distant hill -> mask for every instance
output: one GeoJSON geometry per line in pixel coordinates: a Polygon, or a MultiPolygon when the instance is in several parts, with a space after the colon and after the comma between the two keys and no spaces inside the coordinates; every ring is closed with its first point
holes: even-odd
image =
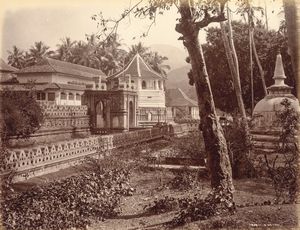
{"type": "Polygon", "coordinates": [[[179,68],[186,65],[187,64],[185,61],[187,54],[184,50],[171,45],[163,44],[155,44],[150,46],[151,50],[151,51],[158,52],[160,55],[168,57],[168,60],[164,63],[170,65],[171,69],[171,70],[179,68]]]}
{"type": "Polygon", "coordinates": [[[166,87],[167,89],[178,88],[182,89],[183,92],[189,97],[194,100],[197,100],[197,98],[194,86],[189,85],[188,81],[189,82],[187,74],[191,68],[190,65],[185,65],[185,66],[175,69],[169,72],[167,77],[168,77],[167,81],[166,82],[166,87]]]}
{"type": "Polygon", "coordinates": [[[188,55],[186,51],[184,50],[171,45],[163,44],[155,44],[150,46],[151,50],[157,52],[161,55],[168,57],[168,60],[164,63],[170,65],[171,69],[168,73],[168,79],[166,82],[166,87],[167,89],[178,88],[182,89],[183,92],[189,97],[194,100],[197,100],[196,94],[194,86],[190,86],[188,82],[188,79],[187,74],[189,71],[191,67],[185,62],[185,60],[188,55]]]}

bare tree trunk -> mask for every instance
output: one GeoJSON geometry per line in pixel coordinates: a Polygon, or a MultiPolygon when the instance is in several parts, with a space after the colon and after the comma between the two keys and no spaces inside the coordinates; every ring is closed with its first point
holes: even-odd
{"type": "Polygon", "coordinates": [[[181,0],[181,4],[179,8],[179,11],[181,15],[181,21],[176,26],[176,31],[182,34],[183,43],[188,51],[192,68],[193,79],[194,79],[196,89],[201,122],[200,126],[203,136],[205,144],[205,148],[208,155],[208,165],[210,172],[212,188],[221,190],[228,193],[233,194],[232,172],[227,147],[222,128],[218,120],[208,75],[206,68],[203,52],[198,39],[199,29],[192,21],[191,9],[186,0],[181,0]]]}
{"type": "Polygon", "coordinates": [[[283,0],[283,2],[285,17],[287,29],[288,43],[289,54],[291,55],[294,75],[296,82],[296,87],[298,98],[300,95],[300,90],[299,79],[298,79],[300,75],[299,60],[300,59],[299,54],[299,45],[300,31],[299,27],[300,19],[299,14],[300,10],[300,6],[298,3],[297,5],[297,0],[283,0]]]}
{"type": "Polygon", "coordinates": [[[231,73],[232,78],[234,85],[235,92],[238,104],[239,110],[241,114],[243,119],[246,120],[246,114],[243,100],[242,95],[240,80],[238,65],[238,62],[235,50],[231,48],[235,46],[234,45],[232,35],[230,36],[231,42],[229,42],[228,36],[227,36],[224,22],[220,22],[222,37],[225,49],[225,51],[229,66],[231,73]],[[233,57],[235,56],[236,58],[233,57]]]}
{"type": "Polygon", "coordinates": [[[259,70],[262,83],[262,84],[264,91],[265,97],[267,94],[267,89],[265,81],[264,72],[263,68],[262,67],[261,63],[258,56],[256,47],[254,39],[254,32],[252,31],[250,39],[251,39],[251,40],[253,51],[257,65],[259,70]]]}
{"type": "MultiPolygon", "coordinates": [[[[228,19],[229,39],[226,32],[225,24],[224,22],[220,22],[221,31],[226,55],[228,62],[233,82],[239,110],[242,118],[241,126],[244,132],[245,136],[245,147],[250,145],[250,131],[247,120],[246,113],[243,100],[242,95],[240,80],[238,60],[234,44],[232,32],[231,21],[228,14],[228,19]]],[[[233,174],[234,176],[239,178],[244,176],[247,172],[249,162],[250,152],[250,147],[243,156],[238,156],[232,155],[231,161],[234,162],[233,169],[234,169],[233,174]]]]}
{"type": "MultiPolygon", "coordinates": [[[[300,86],[299,82],[300,70],[299,65],[300,55],[299,49],[300,27],[300,6],[298,2],[297,4],[297,0],[283,0],[283,2],[286,24],[287,29],[288,45],[289,53],[291,56],[294,75],[294,76],[296,83],[296,92],[299,99],[300,93],[300,86]]],[[[299,201],[300,199],[300,192],[298,188],[297,195],[297,201],[299,201]]],[[[297,178],[299,179],[300,177],[300,170],[298,170],[297,178]]],[[[300,146],[300,138],[298,138],[297,141],[298,146],[300,146]]],[[[300,165],[300,158],[298,155],[298,165],[300,165]]],[[[298,129],[298,136],[300,135],[300,131],[298,129]]]]}

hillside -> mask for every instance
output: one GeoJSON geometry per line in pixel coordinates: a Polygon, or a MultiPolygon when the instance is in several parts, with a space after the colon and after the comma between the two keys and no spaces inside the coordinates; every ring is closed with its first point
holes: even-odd
{"type": "Polygon", "coordinates": [[[185,66],[172,70],[168,73],[168,78],[166,82],[166,87],[167,89],[178,88],[182,89],[182,90],[186,95],[192,99],[196,100],[197,99],[195,90],[194,86],[189,85],[189,81],[187,75],[190,69],[190,67],[189,65],[185,65],[185,66]]]}
{"type": "Polygon", "coordinates": [[[155,52],[158,52],[160,55],[168,57],[168,60],[163,63],[166,64],[170,65],[171,69],[171,70],[179,68],[186,65],[185,59],[187,55],[185,51],[182,49],[178,48],[174,46],[163,44],[155,44],[150,46],[151,50],[155,52]]]}

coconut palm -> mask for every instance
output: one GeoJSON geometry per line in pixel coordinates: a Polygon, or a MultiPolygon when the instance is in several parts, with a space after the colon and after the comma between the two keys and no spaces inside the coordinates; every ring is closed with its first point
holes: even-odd
{"type": "Polygon", "coordinates": [[[8,64],[19,69],[24,68],[25,66],[25,58],[24,51],[21,50],[15,46],[13,46],[13,50],[12,51],[8,51],[9,54],[8,59],[8,64]]]}
{"type": "Polygon", "coordinates": [[[102,71],[103,71],[108,75],[118,71],[124,67],[125,60],[128,54],[126,51],[120,48],[121,44],[119,40],[117,35],[111,35],[109,38],[104,41],[99,44],[101,44],[98,50],[102,61],[101,66],[102,71]]]}
{"type": "Polygon", "coordinates": [[[137,45],[133,45],[131,46],[128,54],[125,61],[126,63],[130,61],[136,54],[138,54],[142,57],[145,57],[149,52],[149,47],[145,47],[140,41],[137,45]]]}
{"type": "Polygon", "coordinates": [[[73,55],[71,58],[71,62],[75,63],[76,64],[82,65],[93,68],[100,69],[101,59],[98,57],[96,49],[96,46],[89,42],[88,43],[81,41],[79,41],[75,46],[73,51],[73,55]]]}
{"type": "Polygon", "coordinates": [[[68,37],[65,38],[60,40],[62,43],[57,45],[58,48],[56,52],[55,58],[56,58],[63,61],[70,61],[73,55],[73,51],[76,43],[76,41],[70,41],[72,40],[68,37]]]}
{"type": "Polygon", "coordinates": [[[29,51],[26,56],[26,65],[33,65],[39,63],[43,58],[47,57],[51,57],[54,53],[54,52],[50,50],[49,51],[50,47],[45,45],[42,41],[38,42],[35,42],[33,46],[29,49],[29,51]]]}
{"type": "Polygon", "coordinates": [[[168,60],[168,58],[164,56],[159,55],[157,52],[151,52],[147,54],[145,60],[146,58],[146,61],[151,67],[154,70],[158,73],[164,76],[168,75],[167,74],[167,70],[170,70],[170,66],[166,64],[163,64],[164,61],[168,60]]]}

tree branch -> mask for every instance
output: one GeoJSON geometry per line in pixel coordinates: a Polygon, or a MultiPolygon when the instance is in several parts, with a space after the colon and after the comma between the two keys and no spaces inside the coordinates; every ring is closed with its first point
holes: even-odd
{"type": "Polygon", "coordinates": [[[211,23],[216,22],[222,22],[227,20],[227,19],[224,14],[224,12],[221,12],[219,15],[215,16],[210,16],[208,13],[204,15],[206,16],[201,20],[202,21],[196,22],[196,28],[199,29],[203,28],[207,26],[211,23]]]}

